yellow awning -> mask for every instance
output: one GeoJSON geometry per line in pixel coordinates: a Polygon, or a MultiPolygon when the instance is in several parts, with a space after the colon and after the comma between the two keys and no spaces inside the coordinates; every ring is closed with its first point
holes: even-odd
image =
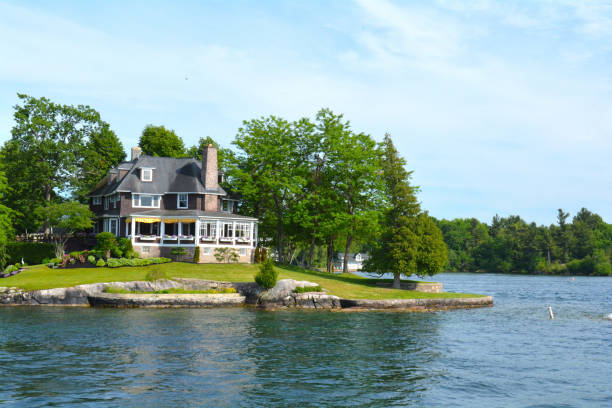
{"type": "Polygon", "coordinates": [[[196,220],[194,219],[180,219],[179,221],[183,223],[195,223],[196,220]]]}
{"type": "Polygon", "coordinates": [[[133,219],[137,222],[144,223],[156,223],[161,221],[161,219],[159,218],[141,217],[136,217],[133,219]]]}
{"type": "Polygon", "coordinates": [[[179,220],[175,218],[164,218],[164,223],[168,224],[175,223],[179,222],[179,220]]]}
{"type": "Polygon", "coordinates": [[[131,218],[126,218],[125,221],[127,223],[131,223],[131,218]]]}

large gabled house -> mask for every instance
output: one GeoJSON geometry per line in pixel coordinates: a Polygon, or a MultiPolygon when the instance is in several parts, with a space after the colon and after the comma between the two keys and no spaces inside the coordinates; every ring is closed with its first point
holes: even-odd
{"type": "Polygon", "coordinates": [[[218,171],[217,160],[217,150],[212,144],[204,148],[202,162],[192,158],[173,158],[142,155],[139,147],[132,148],[131,160],[120,164],[111,170],[90,195],[90,207],[96,216],[94,232],[112,232],[115,236],[130,238],[135,251],[143,257],[168,256],[173,248],[184,247],[192,257],[196,247],[200,247],[200,262],[217,262],[214,254],[215,248],[228,247],[235,248],[239,255],[239,262],[252,262],[257,240],[257,219],[237,214],[238,200],[229,196],[221,186],[223,174],[218,171]]]}

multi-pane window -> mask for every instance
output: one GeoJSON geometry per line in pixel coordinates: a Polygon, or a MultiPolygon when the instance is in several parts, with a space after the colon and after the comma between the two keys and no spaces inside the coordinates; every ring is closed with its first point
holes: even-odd
{"type": "Polygon", "coordinates": [[[95,205],[100,205],[101,203],[101,197],[99,196],[95,196],[94,195],[92,204],[95,205]]]}
{"type": "Polygon", "coordinates": [[[152,177],[153,169],[149,168],[141,168],[141,181],[147,182],[151,182],[152,181],[152,177]]]}
{"type": "Polygon", "coordinates": [[[240,256],[246,256],[247,254],[247,249],[245,248],[241,248],[240,251],[240,256]]]}
{"type": "Polygon", "coordinates": [[[250,237],[250,223],[241,222],[237,222],[239,223],[236,223],[236,235],[235,233],[236,238],[243,238],[245,239],[250,237]]]}
{"type": "Polygon", "coordinates": [[[216,221],[211,221],[213,222],[202,222],[200,225],[200,236],[207,239],[215,239],[216,237],[216,221]]]}
{"type": "Polygon", "coordinates": [[[222,200],[222,211],[227,212],[233,212],[233,200],[222,200]]]}
{"type": "Polygon", "coordinates": [[[232,238],[233,236],[233,223],[229,222],[228,224],[227,222],[222,224],[222,238],[232,238]]]}
{"type": "Polygon", "coordinates": [[[157,195],[133,194],[133,200],[132,207],[151,208],[160,208],[160,197],[161,196],[157,195]]]}
{"type": "Polygon", "coordinates": [[[109,196],[105,196],[104,199],[104,208],[105,210],[109,209],[109,201],[110,197],[109,196]]]}
{"type": "Polygon", "coordinates": [[[188,194],[178,194],[177,197],[177,208],[181,209],[185,209],[188,208],[188,194]]]}

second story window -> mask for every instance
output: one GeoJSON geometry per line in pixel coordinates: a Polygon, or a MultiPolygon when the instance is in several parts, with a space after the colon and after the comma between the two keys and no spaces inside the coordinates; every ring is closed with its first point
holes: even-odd
{"type": "Polygon", "coordinates": [[[135,208],[160,208],[160,196],[158,195],[137,194],[133,194],[132,206],[135,208]]]}
{"type": "Polygon", "coordinates": [[[185,209],[188,208],[188,194],[177,194],[177,208],[181,209],[185,209]]]}
{"type": "Polygon", "coordinates": [[[104,199],[104,209],[107,210],[109,209],[109,202],[110,198],[109,196],[105,196],[104,199]]]}
{"type": "Polygon", "coordinates": [[[99,196],[94,196],[92,202],[93,205],[101,205],[101,197],[99,196]]]}
{"type": "Polygon", "coordinates": [[[222,211],[227,212],[233,212],[233,208],[235,206],[233,205],[234,201],[232,200],[222,200],[222,211]]]}
{"type": "Polygon", "coordinates": [[[146,182],[152,182],[153,176],[153,169],[151,168],[141,168],[141,181],[146,182]]]}

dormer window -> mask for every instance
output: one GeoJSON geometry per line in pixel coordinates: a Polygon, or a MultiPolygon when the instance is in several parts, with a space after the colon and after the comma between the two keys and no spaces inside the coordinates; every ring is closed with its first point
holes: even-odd
{"type": "Polygon", "coordinates": [[[180,209],[187,209],[188,207],[188,194],[184,193],[180,194],[177,194],[177,208],[180,209]]]}
{"type": "Polygon", "coordinates": [[[230,213],[234,211],[234,200],[222,200],[222,211],[226,212],[230,212],[230,213]]]}
{"type": "Polygon", "coordinates": [[[141,168],[141,181],[146,182],[152,182],[153,176],[153,168],[141,168]]]}

